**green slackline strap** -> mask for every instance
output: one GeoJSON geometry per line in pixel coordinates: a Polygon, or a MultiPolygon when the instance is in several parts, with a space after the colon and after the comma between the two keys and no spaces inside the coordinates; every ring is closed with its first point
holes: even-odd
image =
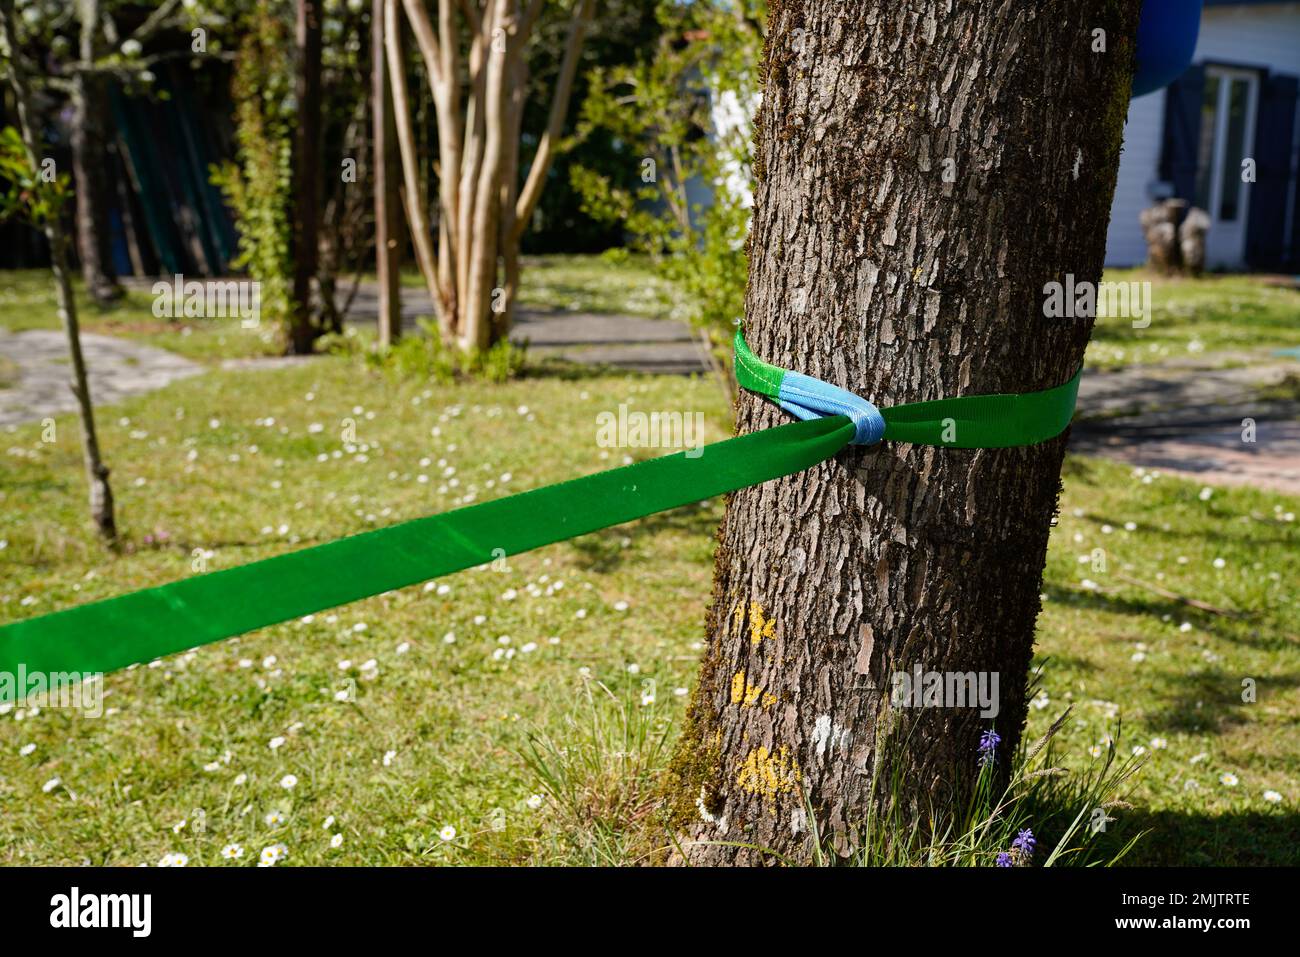
{"type": "MultiPolygon", "coordinates": [[[[1068,426],[1073,413],[1083,367],[1070,381],[1051,389],[1021,394],[998,394],[948,398],[901,405],[878,410],[884,423],[883,440],[959,448],[1003,448],[1037,444],[1059,435],[1068,426]]],[[[876,408],[859,397],[766,362],[754,355],[738,329],[734,340],[736,378],[741,387],[773,398],[794,414],[806,417],[809,406],[825,414],[842,410],[845,397],[858,403],[872,415],[876,408]],[[838,401],[818,403],[826,394],[833,394],[838,401]]]]}
{"type": "MultiPolygon", "coordinates": [[[[497,556],[515,554],[803,470],[836,454],[853,436],[853,426],[843,417],[790,424],[708,445],[697,458],[677,453],[299,550],[279,556],[0,626],[0,677],[7,674],[73,672],[86,676],[149,660],[489,562],[497,556]]],[[[0,703],[5,700],[5,683],[0,680],[0,703]]]]}
{"type": "Polygon", "coordinates": [[[24,697],[25,689],[5,676],[66,673],[84,676],[107,672],[486,563],[503,554],[512,555],[803,470],[827,459],[871,430],[883,413],[886,439],[965,448],[1032,444],[1058,435],[1069,422],[1079,377],[1055,389],[1020,395],[975,396],[898,406],[881,412],[850,393],[758,360],[737,334],[737,378],[742,386],[775,398],[806,420],[707,445],[696,458],[681,452],[242,565],[0,626],[0,702],[24,697]]]}

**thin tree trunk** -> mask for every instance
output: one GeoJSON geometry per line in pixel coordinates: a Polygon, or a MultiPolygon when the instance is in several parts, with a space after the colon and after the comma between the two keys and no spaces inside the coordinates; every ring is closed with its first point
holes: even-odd
{"type": "Polygon", "coordinates": [[[414,134],[410,120],[410,101],[407,93],[404,55],[397,12],[397,0],[385,0],[384,32],[389,80],[393,99],[397,138],[405,187],[401,194],[418,266],[438,315],[444,338],[448,335],[451,318],[443,308],[438,282],[438,268],[427,217],[414,134]]]}
{"type": "Polygon", "coordinates": [[[298,60],[296,86],[297,124],[294,148],[294,273],[291,308],[290,347],[294,354],[310,354],[320,330],[315,320],[312,297],[314,280],[317,272],[321,165],[321,12],[317,0],[297,0],[296,43],[298,60]]]}
{"type": "MultiPolygon", "coordinates": [[[[747,340],[762,358],[839,384],[883,406],[951,396],[1038,390],[1064,383],[1079,369],[1092,321],[1044,318],[1043,285],[1070,272],[1080,281],[1098,281],[1128,99],[1139,0],[1007,0],[994,4],[955,4],[948,0],[810,0],[772,4],[755,147],[756,191],[745,324],[747,340]],[[1091,52],[1092,30],[1106,29],[1109,53],[1091,52]]],[[[719,535],[706,655],[673,770],[679,826],[692,863],[771,862],[763,853],[719,842],[751,844],[797,860],[808,858],[813,830],[841,856],[861,847],[868,809],[892,805],[904,820],[930,827],[975,780],[981,731],[996,727],[1001,774],[1022,728],[1042,569],[1066,441],[1064,436],[1037,446],[1002,450],[960,450],[891,443],[851,449],[812,470],[731,495],[719,535]],[[1000,711],[991,722],[975,708],[904,708],[890,704],[891,677],[920,665],[925,671],[999,673],[1000,711]]],[[[747,393],[738,404],[739,432],[771,427],[789,418],[767,402],[747,393]]]]}
{"type": "MultiPolygon", "coordinates": [[[[85,363],[81,347],[76,307],[68,270],[68,244],[57,214],[49,217],[42,225],[50,248],[60,318],[67,338],[73,377],[70,386],[77,401],[82,434],[83,458],[88,481],[91,518],[99,534],[110,543],[116,540],[116,532],[113,497],[108,479],[109,470],[103,462],[98,443],[85,363]]],[[[32,169],[37,170],[41,150],[33,115],[29,88],[20,59],[15,29],[13,0],[0,0],[0,40],[10,53],[7,66],[11,86],[14,91],[19,128],[32,169]]]]}
{"type": "Polygon", "coordinates": [[[390,346],[401,335],[400,271],[398,171],[396,167],[394,146],[396,133],[391,88],[387,75],[384,35],[384,0],[373,0],[371,20],[372,30],[373,172],[374,180],[376,273],[378,289],[378,340],[382,347],[390,346]]]}
{"type": "Polygon", "coordinates": [[[466,351],[487,349],[491,343],[492,324],[489,310],[498,269],[500,210],[498,191],[502,181],[508,121],[506,86],[511,73],[510,55],[522,38],[512,36],[516,15],[509,0],[490,0],[496,10],[491,19],[499,35],[489,39],[486,56],[485,109],[485,128],[482,164],[476,183],[470,240],[468,285],[465,290],[460,342],[466,351]]]}

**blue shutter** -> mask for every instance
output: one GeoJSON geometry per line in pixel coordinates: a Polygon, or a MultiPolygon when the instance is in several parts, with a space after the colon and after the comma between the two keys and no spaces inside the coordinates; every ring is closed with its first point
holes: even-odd
{"type": "Polygon", "coordinates": [[[1159,169],[1161,179],[1173,184],[1175,195],[1194,204],[1197,178],[1197,161],[1202,107],[1205,85],[1205,68],[1200,64],[1191,67],[1167,88],[1161,158],[1159,169]]]}
{"type": "Polygon", "coordinates": [[[1253,152],[1247,154],[1256,160],[1256,181],[1251,185],[1246,240],[1246,261],[1254,269],[1277,269],[1296,260],[1294,238],[1291,249],[1285,248],[1286,209],[1291,179],[1292,149],[1297,99],[1300,83],[1297,77],[1284,75],[1265,75],[1261,82],[1253,152]]]}

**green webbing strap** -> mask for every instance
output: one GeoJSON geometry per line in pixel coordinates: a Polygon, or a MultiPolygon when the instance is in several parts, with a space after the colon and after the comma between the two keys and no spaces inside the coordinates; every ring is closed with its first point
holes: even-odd
{"type": "Polygon", "coordinates": [[[880,411],[847,392],[758,360],[737,334],[736,375],[742,386],[778,399],[806,420],[707,445],[696,458],[681,452],[262,560],[0,626],[0,703],[26,692],[5,676],[68,673],[84,676],[107,672],[486,563],[499,556],[515,554],[800,471],[828,459],[864,434],[879,435],[857,405],[886,420],[885,439],[966,448],[1032,444],[1058,435],[1069,422],[1079,377],[1055,389],[1020,395],[973,396],[900,406],[880,411]],[[816,417],[822,401],[836,413],[847,407],[851,414],[816,417]]]}
{"type": "MultiPolygon", "coordinates": [[[[879,410],[885,424],[883,440],[959,448],[1003,448],[1037,444],[1059,435],[1068,425],[1073,414],[1082,370],[1067,383],[1047,390],[1020,394],[998,394],[948,398],[901,405],[879,410]]],[[[739,330],[734,338],[737,382],[743,387],[775,399],[788,409],[792,400],[787,387],[790,378],[797,377],[807,382],[807,378],[758,359],[745,342],[739,330]]],[[[808,405],[808,390],[798,390],[799,402],[808,405]]]]}
{"type": "MultiPolygon", "coordinates": [[[[73,672],[86,676],[142,662],[479,565],[503,554],[512,555],[803,470],[835,455],[853,436],[853,425],[842,417],[800,422],[707,445],[699,457],[689,458],[682,452],[346,538],[267,559],[0,626],[0,678],[7,674],[73,672]]],[[[0,679],[0,703],[6,700],[5,683],[0,679]]]]}

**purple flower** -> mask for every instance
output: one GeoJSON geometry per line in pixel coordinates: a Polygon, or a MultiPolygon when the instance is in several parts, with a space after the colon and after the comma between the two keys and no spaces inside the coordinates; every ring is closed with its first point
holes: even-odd
{"type": "Polygon", "coordinates": [[[1020,831],[1017,837],[1013,842],[1012,847],[1023,855],[1027,859],[1032,856],[1036,845],[1036,840],[1031,829],[1027,828],[1020,831]]]}
{"type": "Polygon", "coordinates": [[[996,860],[996,867],[1013,867],[1013,861],[1010,853],[1004,851],[998,853],[996,860]]]}
{"type": "Polygon", "coordinates": [[[995,731],[989,730],[983,733],[980,740],[979,747],[980,758],[979,763],[981,767],[991,763],[994,759],[994,753],[1002,738],[995,731]]]}

